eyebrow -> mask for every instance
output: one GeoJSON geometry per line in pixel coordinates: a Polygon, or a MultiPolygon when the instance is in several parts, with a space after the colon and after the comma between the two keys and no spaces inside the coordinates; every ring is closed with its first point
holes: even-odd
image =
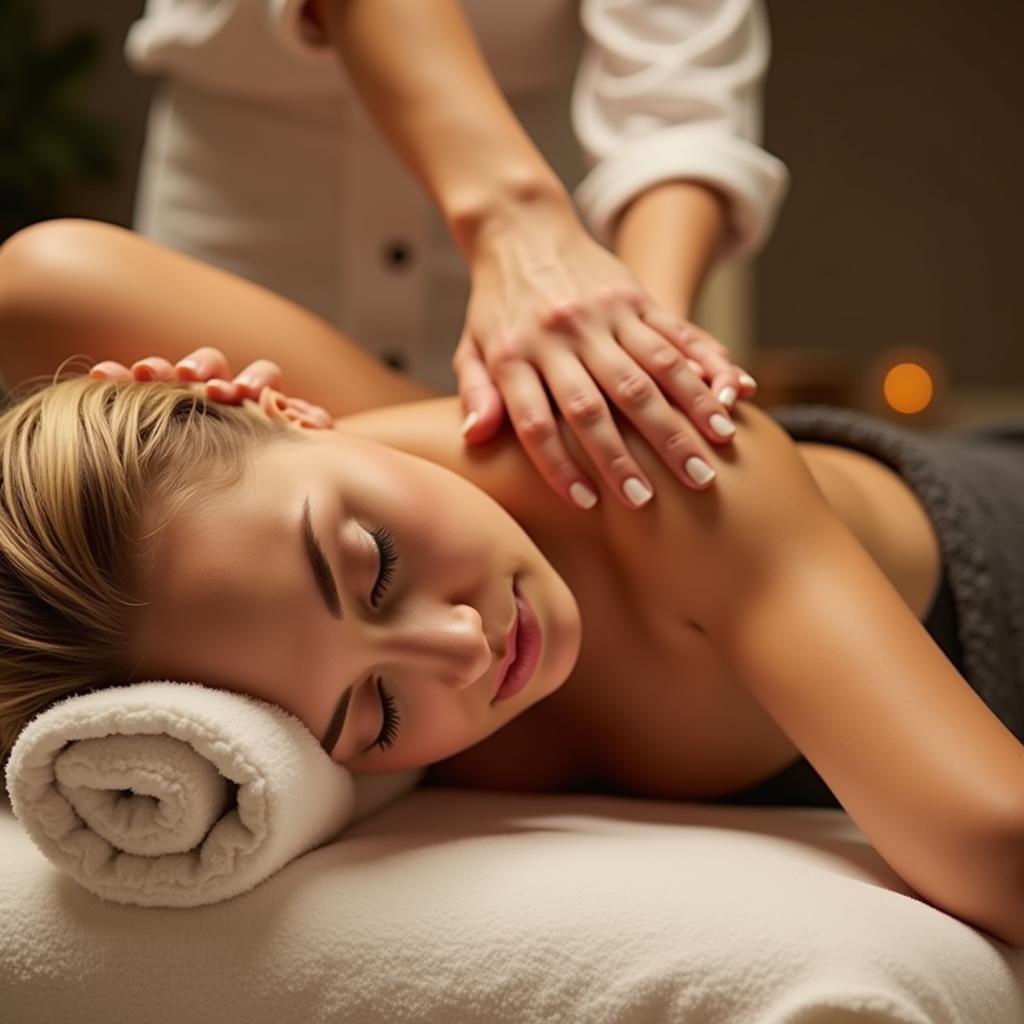
{"type": "Polygon", "coordinates": [[[323,749],[331,756],[338,742],[344,724],[352,694],[355,687],[353,684],[343,692],[337,704],[326,732],[321,742],[323,749]]]}
{"type": "Polygon", "coordinates": [[[331,615],[342,620],[344,616],[335,579],[323,549],[313,530],[308,494],[304,501],[301,520],[301,532],[304,545],[319,591],[331,615]]]}
{"type": "MultiPolygon", "coordinates": [[[[300,526],[303,543],[318,589],[330,614],[339,620],[344,618],[336,582],[322,546],[315,534],[312,523],[309,496],[307,495],[303,504],[300,526]]],[[[343,729],[354,685],[347,688],[339,698],[324,736],[320,744],[328,754],[332,753],[343,729]]]]}

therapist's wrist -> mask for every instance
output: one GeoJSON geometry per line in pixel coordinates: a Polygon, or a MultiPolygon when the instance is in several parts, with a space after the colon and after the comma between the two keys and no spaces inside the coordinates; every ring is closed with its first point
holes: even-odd
{"type": "Polygon", "coordinates": [[[612,249],[631,270],[662,308],[686,319],[690,318],[698,295],[720,249],[727,229],[728,207],[726,199],[718,190],[701,182],[671,181],[656,185],[638,195],[615,221],[612,230],[612,249]]]}
{"type": "Polygon", "coordinates": [[[529,232],[538,229],[549,232],[582,227],[569,194],[560,181],[553,173],[525,170],[520,172],[506,172],[502,181],[468,192],[452,203],[446,211],[446,219],[451,233],[464,258],[469,264],[481,250],[488,248],[510,231],[517,233],[529,232]]]}

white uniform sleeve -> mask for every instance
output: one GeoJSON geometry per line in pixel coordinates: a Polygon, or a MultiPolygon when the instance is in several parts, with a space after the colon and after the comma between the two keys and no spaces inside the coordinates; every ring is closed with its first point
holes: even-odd
{"type": "Polygon", "coordinates": [[[754,253],[768,237],[789,182],[785,164],[761,148],[761,83],[769,61],[770,43],[767,15],[760,0],[581,0],[581,19],[586,37],[572,100],[572,124],[591,168],[574,193],[581,215],[599,241],[611,245],[611,228],[618,214],[639,194],[658,183],[681,179],[705,181],[726,196],[729,209],[727,234],[717,258],[754,253]]]}

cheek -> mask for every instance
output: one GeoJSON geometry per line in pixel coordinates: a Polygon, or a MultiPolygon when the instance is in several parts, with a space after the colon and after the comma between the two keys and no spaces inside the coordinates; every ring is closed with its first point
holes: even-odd
{"type": "Polygon", "coordinates": [[[408,703],[409,728],[406,739],[422,763],[428,763],[447,757],[480,740],[483,727],[479,714],[474,714],[468,706],[466,698],[476,696],[471,687],[469,692],[435,689],[428,694],[418,694],[419,699],[408,703]]]}
{"type": "Polygon", "coordinates": [[[399,543],[399,556],[405,558],[410,570],[425,573],[435,582],[445,582],[468,573],[475,574],[492,565],[499,548],[506,543],[506,538],[496,527],[489,511],[471,500],[474,496],[444,495],[434,492],[410,490],[404,493],[380,519],[391,528],[399,543]]]}
{"type": "Polygon", "coordinates": [[[480,741],[493,730],[485,720],[485,716],[461,703],[459,692],[432,690],[398,696],[398,709],[401,719],[394,747],[384,751],[376,749],[352,765],[356,771],[395,771],[432,764],[457,754],[480,741]]]}

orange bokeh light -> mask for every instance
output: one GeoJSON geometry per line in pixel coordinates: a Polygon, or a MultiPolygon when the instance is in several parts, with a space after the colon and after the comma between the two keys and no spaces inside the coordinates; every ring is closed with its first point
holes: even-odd
{"type": "Polygon", "coordinates": [[[885,376],[883,384],[883,394],[888,405],[896,411],[905,414],[914,414],[923,411],[931,402],[934,395],[934,384],[931,376],[923,366],[910,362],[902,362],[889,369],[885,376]]]}

